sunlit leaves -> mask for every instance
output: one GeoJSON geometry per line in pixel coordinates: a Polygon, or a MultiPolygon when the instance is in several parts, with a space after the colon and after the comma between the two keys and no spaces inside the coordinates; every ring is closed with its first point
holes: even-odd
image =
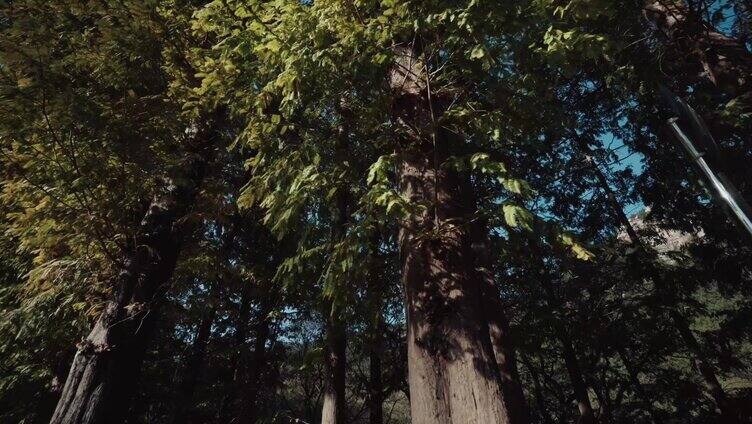
{"type": "Polygon", "coordinates": [[[534,216],[527,210],[519,206],[511,204],[506,204],[502,206],[503,217],[507,225],[514,228],[521,228],[530,231],[534,230],[533,229],[534,216]]]}

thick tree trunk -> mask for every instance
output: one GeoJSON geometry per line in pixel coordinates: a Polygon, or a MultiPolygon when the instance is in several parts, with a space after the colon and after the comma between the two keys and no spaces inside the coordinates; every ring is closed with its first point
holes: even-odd
{"type": "Polygon", "coordinates": [[[267,362],[267,356],[266,345],[269,340],[270,332],[269,311],[263,308],[259,313],[258,320],[254,328],[255,332],[254,350],[250,359],[246,373],[245,389],[242,394],[242,402],[239,422],[243,424],[250,424],[254,423],[258,420],[261,405],[259,394],[261,390],[262,380],[262,376],[266,368],[267,362]]]}
{"type": "Polygon", "coordinates": [[[482,295],[485,319],[488,323],[488,329],[496,361],[499,369],[503,393],[509,409],[511,423],[529,422],[527,406],[518,372],[513,343],[500,294],[495,283],[490,253],[491,247],[486,223],[477,218],[471,226],[473,251],[475,258],[475,269],[482,285],[482,295]]]}
{"type": "Polygon", "coordinates": [[[346,330],[339,311],[332,311],[331,303],[324,309],[330,311],[326,318],[325,331],[325,351],[324,355],[325,365],[325,380],[321,424],[346,424],[346,402],[345,393],[346,371],[346,330]]]}
{"type": "Polygon", "coordinates": [[[207,345],[211,331],[211,326],[216,315],[216,308],[212,307],[206,313],[199,324],[190,354],[186,357],[185,364],[184,374],[176,391],[175,398],[173,404],[173,415],[172,422],[175,424],[184,424],[190,421],[189,417],[193,403],[192,401],[201,371],[203,367],[207,345]]]}
{"type": "Polygon", "coordinates": [[[484,314],[483,283],[473,268],[474,257],[468,231],[463,224],[468,222],[468,205],[473,199],[455,172],[442,166],[448,155],[447,147],[452,141],[447,132],[435,127],[436,120],[425,68],[413,48],[395,48],[396,59],[391,76],[391,85],[395,95],[393,110],[395,121],[404,125],[405,133],[419,134],[406,137],[398,168],[399,183],[402,196],[412,203],[427,206],[427,211],[413,210],[402,223],[399,236],[403,281],[406,297],[408,364],[412,423],[453,424],[510,423],[513,415],[501,389],[501,378],[489,334],[488,322],[484,314]]]}
{"type": "Polygon", "coordinates": [[[80,343],[59,401],[50,424],[86,424],[123,422],[139,375],[142,361],[158,313],[160,290],[172,275],[180,249],[182,235],[178,223],[192,204],[203,177],[211,150],[214,133],[209,127],[195,131],[191,146],[195,152],[189,156],[179,178],[168,182],[163,190],[155,196],[140,224],[133,250],[125,260],[123,269],[113,280],[114,294],[86,339],[80,343]]]}
{"type": "Polygon", "coordinates": [[[501,378],[488,331],[488,323],[483,315],[482,282],[474,271],[472,265],[473,256],[467,235],[461,226],[449,220],[461,220],[467,217],[462,213],[466,201],[458,191],[457,177],[446,170],[435,171],[430,152],[405,153],[400,168],[402,194],[416,203],[431,204],[436,189],[438,202],[435,206],[440,228],[435,225],[435,220],[428,214],[413,217],[400,229],[400,242],[403,276],[406,293],[408,361],[412,423],[511,423],[509,408],[501,390],[501,378]]]}

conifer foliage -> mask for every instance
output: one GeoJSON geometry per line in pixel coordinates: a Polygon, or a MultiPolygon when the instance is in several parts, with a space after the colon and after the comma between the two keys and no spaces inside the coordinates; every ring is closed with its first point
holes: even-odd
{"type": "Polygon", "coordinates": [[[695,108],[717,143],[705,156],[742,199],[752,200],[752,53],[749,40],[752,5],[745,0],[466,0],[0,0],[0,423],[108,424],[121,423],[362,423],[471,424],[744,423],[752,421],[752,238],[734,223],[665,126],[671,113],[660,100],[668,90],[695,108]]]}

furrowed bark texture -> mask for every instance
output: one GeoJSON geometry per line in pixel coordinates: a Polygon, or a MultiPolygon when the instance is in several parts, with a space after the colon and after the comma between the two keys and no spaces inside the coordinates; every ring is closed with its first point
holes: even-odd
{"type": "Polygon", "coordinates": [[[496,361],[499,369],[502,387],[509,409],[511,421],[517,423],[529,421],[527,406],[518,372],[514,348],[508,322],[498,288],[495,283],[490,252],[491,246],[486,222],[476,219],[471,227],[476,270],[477,274],[481,281],[485,315],[488,322],[488,329],[496,361]]]}
{"type": "Polygon", "coordinates": [[[419,129],[417,137],[406,136],[398,167],[400,193],[413,204],[426,205],[426,211],[413,211],[402,222],[399,237],[403,281],[406,297],[408,362],[412,423],[467,424],[510,423],[512,414],[501,388],[501,378],[489,335],[488,322],[484,312],[483,281],[474,270],[474,256],[467,228],[461,224],[468,222],[468,205],[472,204],[472,197],[455,172],[441,166],[448,157],[447,145],[453,141],[448,132],[440,129],[427,130],[435,122],[424,68],[413,48],[394,48],[396,58],[391,77],[391,84],[395,97],[393,104],[393,119],[410,133],[415,128],[419,129]]]}
{"type": "Polygon", "coordinates": [[[140,224],[133,249],[125,259],[123,268],[113,280],[114,293],[88,336],[79,346],[50,424],[91,424],[124,422],[130,399],[137,383],[142,361],[158,314],[162,288],[172,276],[180,250],[182,235],[178,221],[193,203],[213,150],[214,132],[210,125],[193,131],[188,142],[191,149],[178,177],[168,181],[163,190],[155,195],[140,224]]]}

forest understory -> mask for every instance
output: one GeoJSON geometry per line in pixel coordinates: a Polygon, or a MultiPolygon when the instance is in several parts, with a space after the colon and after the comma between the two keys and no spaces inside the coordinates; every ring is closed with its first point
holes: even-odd
{"type": "Polygon", "coordinates": [[[741,0],[0,0],[0,424],[254,424],[752,424],[752,163],[752,1],[741,0]]]}

